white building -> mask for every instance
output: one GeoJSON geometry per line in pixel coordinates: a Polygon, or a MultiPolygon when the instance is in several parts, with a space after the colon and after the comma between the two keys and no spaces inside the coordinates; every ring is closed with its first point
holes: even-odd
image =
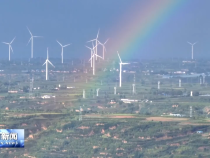
{"type": "Polygon", "coordinates": [[[47,99],[52,98],[48,95],[45,95],[41,97],[43,99],[47,99]]]}
{"type": "Polygon", "coordinates": [[[126,99],[121,99],[121,101],[123,101],[125,103],[138,102],[138,100],[134,100],[126,99]]]}
{"type": "Polygon", "coordinates": [[[182,117],[182,115],[180,114],[174,114],[170,113],[170,116],[182,117]]]}

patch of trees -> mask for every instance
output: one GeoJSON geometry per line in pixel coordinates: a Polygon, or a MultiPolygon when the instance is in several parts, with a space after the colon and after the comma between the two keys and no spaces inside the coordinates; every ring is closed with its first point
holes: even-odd
{"type": "Polygon", "coordinates": [[[27,93],[28,91],[29,93],[29,86],[23,86],[23,92],[27,93]]]}
{"type": "MultiPolygon", "coordinates": [[[[155,94],[168,95],[174,96],[179,95],[183,95],[183,92],[180,90],[175,90],[171,89],[173,90],[161,90],[155,91],[155,94]]],[[[154,95],[154,92],[153,93],[154,95]]]]}
{"type": "Polygon", "coordinates": [[[78,121],[72,121],[72,122],[63,126],[63,130],[65,130],[69,128],[73,128],[80,124],[78,121]]]}
{"type": "Polygon", "coordinates": [[[166,134],[161,133],[157,133],[153,135],[155,136],[153,137],[159,138],[164,136],[166,134]]]}

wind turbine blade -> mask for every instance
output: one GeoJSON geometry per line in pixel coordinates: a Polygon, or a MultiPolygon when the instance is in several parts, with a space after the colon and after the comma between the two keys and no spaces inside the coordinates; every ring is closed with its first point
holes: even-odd
{"type": "Polygon", "coordinates": [[[102,59],[104,59],[102,57],[96,54],[95,53],[96,56],[102,59]]]}
{"type": "Polygon", "coordinates": [[[8,44],[10,43],[3,42],[1,43],[8,44]]]}
{"type": "Polygon", "coordinates": [[[109,40],[108,38],[104,44],[105,45],[108,41],[109,40]]]}
{"type": "Polygon", "coordinates": [[[63,47],[66,47],[72,44],[66,44],[68,45],[64,45],[63,47]]]}
{"type": "Polygon", "coordinates": [[[94,46],[93,42],[92,41],[92,45],[93,49],[92,47],[93,51],[98,45],[98,42],[97,45],[94,46]]]}
{"type": "Polygon", "coordinates": [[[31,32],[27,26],[27,28],[31,36],[33,36],[31,32]]]}
{"type": "Polygon", "coordinates": [[[123,65],[129,64],[131,63],[120,63],[123,65]]]}
{"type": "Polygon", "coordinates": [[[28,45],[31,40],[33,37],[31,37],[28,42],[27,45],[28,45]]]}
{"type": "Polygon", "coordinates": [[[48,59],[48,46],[47,48],[47,61],[48,59]]]}
{"type": "Polygon", "coordinates": [[[99,44],[103,46],[103,45],[99,40],[98,43],[99,44]]]}
{"type": "Polygon", "coordinates": [[[12,44],[16,37],[14,37],[12,41],[9,43],[12,44]]]}
{"type": "Polygon", "coordinates": [[[93,49],[87,46],[86,47],[91,50],[93,49]]]}
{"type": "Polygon", "coordinates": [[[93,54],[89,60],[90,61],[93,57],[94,56],[93,54]]]}
{"type": "Polygon", "coordinates": [[[96,40],[97,39],[94,39],[92,40],[86,42],[92,42],[96,40]]]}
{"type": "Polygon", "coordinates": [[[62,47],[62,44],[57,40],[56,40],[61,47],[62,47]]]}
{"type": "Polygon", "coordinates": [[[42,36],[32,36],[36,38],[37,37],[44,37],[42,36]]]}
{"type": "Polygon", "coordinates": [[[95,48],[99,45],[95,45],[97,46],[93,47],[94,52],[95,52],[95,48]]]}
{"type": "Polygon", "coordinates": [[[92,55],[94,56],[96,54],[95,50],[95,46],[92,50],[92,55]]]}
{"type": "Polygon", "coordinates": [[[94,50],[94,45],[92,40],[92,47],[94,50]]]}
{"type": "Polygon", "coordinates": [[[97,38],[96,39],[98,38],[100,30],[100,27],[97,34],[97,38]]]}
{"type": "Polygon", "coordinates": [[[47,61],[45,61],[45,62],[42,66],[46,64],[47,61]]]}
{"type": "Polygon", "coordinates": [[[188,42],[191,46],[193,44],[189,42],[188,42]]]}
{"type": "Polygon", "coordinates": [[[55,67],[52,63],[48,60],[49,63],[54,67],[55,67]]]}
{"type": "Polygon", "coordinates": [[[120,60],[120,63],[122,63],[120,56],[118,52],[117,50],[117,52],[118,56],[120,60]]]}
{"type": "Polygon", "coordinates": [[[13,53],[13,51],[12,46],[10,44],[10,48],[13,53]]]}

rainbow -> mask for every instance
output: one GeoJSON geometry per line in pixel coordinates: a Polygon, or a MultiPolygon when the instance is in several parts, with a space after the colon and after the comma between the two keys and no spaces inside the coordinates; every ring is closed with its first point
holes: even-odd
{"type": "MultiPolygon", "coordinates": [[[[112,51],[106,53],[106,57],[118,59],[116,51],[119,51],[121,57],[126,58],[141,49],[142,50],[145,42],[152,38],[152,37],[158,29],[172,14],[180,9],[186,1],[182,0],[146,0],[142,1],[138,0],[128,9],[122,17],[117,23],[115,27],[110,30],[112,36],[110,40],[107,45],[112,51]]],[[[104,72],[103,71],[99,72],[96,72],[96,77],[95,75],[97,81],[103,80],[104,76],[104,72]]],[[[95,82],[93,86],[92,82],[91,84],[87,84],[83,87],[88,91],[94,87],[95,82]]]]}
{"type": "Polygon", "coordinates": [[[131,55],[130,53],[135,53],[141,49],[143,49],[143,46],[145,42],[152,38],[152,37],[161,25],[162,24],[167,21],[170,16],[172,16],[174,12],[178,11],[183,5],[186,1],[180,0],[147,0],[143,1],[139,1],[134,3],[125,14],[119,21],[116,26],[121,29],[114,28],[114,30],[118,30],[114,37],[112,41],[111,47],[113,51],[112,53],[117,51],[118,50],[121,55],[125,58],[131,55]]]}

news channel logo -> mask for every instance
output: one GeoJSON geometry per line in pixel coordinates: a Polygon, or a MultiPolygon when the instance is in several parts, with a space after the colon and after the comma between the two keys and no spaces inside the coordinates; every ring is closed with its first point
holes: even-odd
{"type": "Polygon", "coordinates": [[[0,129],[0,148],[24,148],[24,129],[0,129]]]}

